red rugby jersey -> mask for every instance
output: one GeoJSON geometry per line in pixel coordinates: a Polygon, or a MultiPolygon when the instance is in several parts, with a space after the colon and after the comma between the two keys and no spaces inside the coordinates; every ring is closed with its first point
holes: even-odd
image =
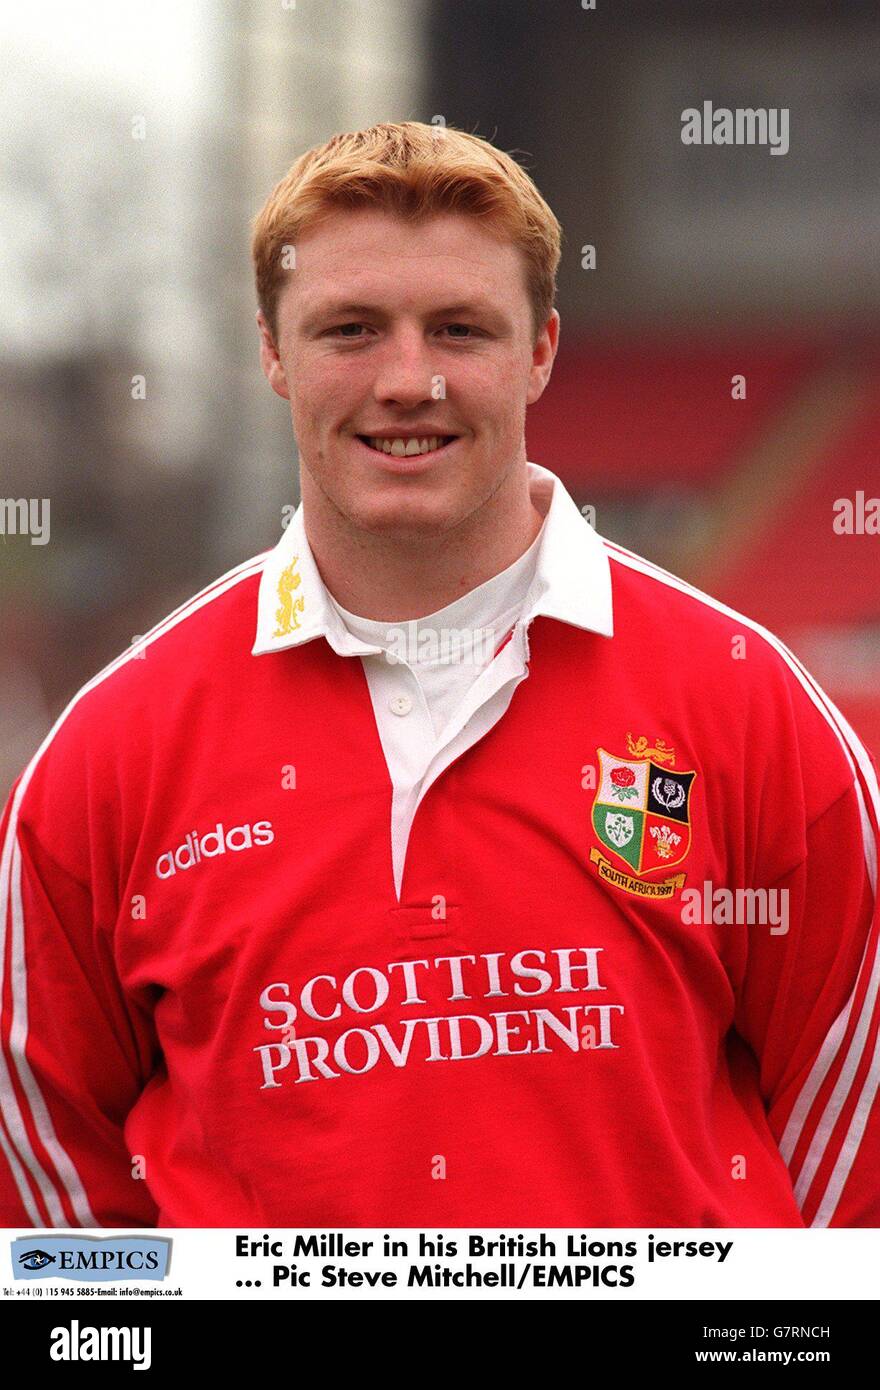
{"type": "Polygon", "coordinates": [[[320,636],[297,641],[297,613],[309,615],[311,572],[261,556],[217,581],[102,672],[76,697],[14,787],[2,820],[2,963],[0,1216],[7,1226],[771,1226],[880,1225],[876,874],[877,778],[869,757],[841,716],[789,652],[761,628],[589,530],[568,512],[567,552],[553,557],[560,584],[578,584],[578,551],[598,546],[610,580],[614,636],[537,607],[519,633],[524,666],[506,706],[428,785],[411,822],[399,898],[391,866],[391,787],[362,664],[320,636]],[[262,571],[277,589],[279,648],[253,650],[262,571]]]}

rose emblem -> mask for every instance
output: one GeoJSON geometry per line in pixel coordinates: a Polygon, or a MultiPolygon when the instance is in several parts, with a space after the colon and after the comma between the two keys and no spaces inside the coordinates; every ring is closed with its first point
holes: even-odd
{"type": "Polygon", "coordinates": [[[631,768],[624,766],[619,766],[611,769],[610,778],[612,785],[612,795],[621,802],[626,801],[638,795],[635,785],[636,780],[635,774],[631,768]]]}

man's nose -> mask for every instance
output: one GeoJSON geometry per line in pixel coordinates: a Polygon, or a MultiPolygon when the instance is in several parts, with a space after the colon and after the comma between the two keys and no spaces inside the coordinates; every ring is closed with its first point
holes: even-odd
{"type": "Polygon", "coordinates": [[[408,326],[388,335],[378,356],[378,367],[374,385],[374,395],[377,400],[394,401],[402,405],[413,406],[431,399],[434,379],[429,345],[425,341],[423,329],[408,326]]]}

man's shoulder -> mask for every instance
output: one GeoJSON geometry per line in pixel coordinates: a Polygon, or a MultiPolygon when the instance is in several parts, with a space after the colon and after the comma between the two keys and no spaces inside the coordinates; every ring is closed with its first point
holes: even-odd
{"type": "Polygon", "coordinates": [[[235,665],[249,660],[256,630],[257,592],[267,551],[244,561],[191,595],[100,670],[77,691],[52,726],[30,762],[27,777],[42,763],[79,763],[101,757],[102,750],[118,747],[120,740],[131,746],[146,738],[155,724],[209,681],[219,685],[236,679],[235,665]]]}
{"type": "Polygon", "coordinates": [[[821,787],[842,789],[860,773],[868,789],[877,787],[871,757],[832,699],[789,647],[772,630],[684,580],[611,541],[603,540],[612,570],[615,634],[622,639],[622,658],[656,675],[657,690],[681,692],[688,708],[702,720],[715,718],[717,747],[743,745],[751,761],[764,769],[784,764],[821,787]]]}
{"type": "Polygon", "coordinates": [[[603,544],[611,568],[615,635],[621,635],[623,644],[653,655],[666,666],[674,666],[685,680],[689,673],[711,687],[713,673],[732,696],[741,696],[748,687],[757,687],[769,696],[771,689],[798,690],[812,704],[819,687],[786,643],[759,621],[727,605],[706,591],[604,537],[603,544]]]}

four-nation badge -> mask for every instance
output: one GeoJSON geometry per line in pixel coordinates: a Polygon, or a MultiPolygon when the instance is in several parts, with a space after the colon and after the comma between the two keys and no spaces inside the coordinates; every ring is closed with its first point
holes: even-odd
{"type": "MultiPolygon", "coordinates": [[[[592,810],[592,826],[599,840],[616,862],[593,846],[589,857],[602,879],[632,894],[647,898],[670,898],[685,882],[684,872],[661,880],[643,878],[654,871],[670,868],[684,860],[691,847],[690,799],[696,770],[678,771],[664,765],[675,758],[665,746],[657,749],[644,747],[645,757],[616,757],[603,748],[598,748],[599,778],[592,810]]],[[[643,739],[637,744],[628,739],[632,752],[647,742],[643,739]]]]}

